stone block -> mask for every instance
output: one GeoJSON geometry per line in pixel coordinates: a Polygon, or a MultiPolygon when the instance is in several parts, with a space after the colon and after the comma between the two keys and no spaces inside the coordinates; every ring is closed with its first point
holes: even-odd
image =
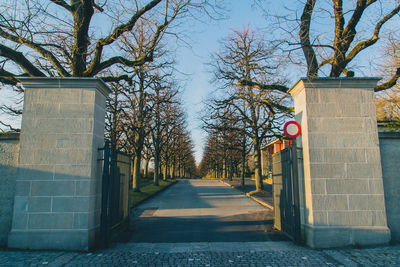
{"type": "Polygon", "coordinates": [[[313,179],[311,183],[312,189],[312,194],[317,194],[326,195],[326,180],[324,179],[313,179]]]}
{"type": "Polygon", "coordinates": [[[354,148],[350,149],[344,148],[329,148],[324,151],[324,162],[335,163],[353,163],[366,162],[366,158],[365,151],[364,149],[358,149],[354,148]]]}
{"type": "Polygon", "coordinates": [[[34,196],[74,196],[75,192],[75,181],[73,180],[60,180],[58,181],[32,181],[31,190],[31,195],[34,196]]]}
{"type": "Polygon", "coordinates": [[[16,196],[28,196],[30,192],[30,182],[28,181],[16,181],[15,197],[16,196]]]}
{"type": "Polygon", "coordinates": [[[325,154],[326,149],[321,149],[317,148],[319,149],[311,149],[309,150],[309,154],[310,162],[315,163],[322,163],[326,162],[327,155],[326,157],[325,154]]]}
{"type": "Polygon", "coordinates": [[[88,133],[84,134],[57,134],[56,139],[56,145],[55,143],[56,148],[70,149],[74,148],[78,148],[91,147],[93,142],[93,135],[88,133]]]}
{"type": "Polygon", "coordinates": [[[347,195],[315,195],[317,194],[313,195],[313,210],[318,211],[337,211],[335,210],[341,211],[348,210],[348,202],[347,195]]]}
{"type": "Polygon", "coordinates": [[[328,223],[328,212],[326,211],[314,211],[313,214],[313,224],[316,225],[327,225],[328,223]]]}
{"type": "Polygon", "coordinates": [[[378,163],[346,163],[346,168],[347,178],[378,178],[382,177],[381,175],[380,164],[378,163]]]}
{"type": "Polygon", "coordinates": [[[28,207],[29,199],[28,197],[15,197],[14,200],[14,212],[26,212],[28,211],[28,207]]]}
{"type": "Polygon", "coordinates": [[[75,203],[75,197],[69,196],[71,197],[53,197],[52,212],[72,212],[74,211],[75,203]]]}
{"type": "Polygon", "coordinates": [[[95,183],[91,180],[81,180],[76,182],[76,195],[79,196],[88,196],[93,192],[92,188],[94,187],[91,185],[95,183]]]}
{"type": "Polygon", "coordinates": [[[363,112],[362,108],[362,104],[357,104],[360,102],[355,102],[351,103],[342,103],[340,107],[340,111],[338,115],[339,115],[342,117],[359,117],[362,113],[363,112]]]}
{"type": "Polygon", "coordinates": [[[348,211],[328,211],[328,224],[332,226],[346,226],[350,225],[351,219],[351,213],[348,211]]]}
{"type": "Polygon", "coordinates": [[[65,120],[67,125],[69,126],[67,130],[65,132],[73,134],[74,133],[80,134],[83,133],[93,133],[94,131],[94,118],[79,118],[75,119],[67,119],[65,120]]]}
{"type": "Polygon", "coordinates": [[[313,133],[308,135],[309,143],[312,146],[310,147],[320,148],[324,148],[329,146],[328,143],[328,136],[327,134],[319,133],[313,133]]]}
{"type": "Polygon", "coordinates": [[[92,155],[92,151],[82,148],[83,149],[75,148],[71,148],[69,149],[57,149],[56,151],[57,157],[55,161],[55,164],[59,165],[68,164],[74,165],[83,164],[89,164],[91,163],[92,155]]]}
{"type": "Polygon", "coordinates": [[[71,165],[66,162],[63,164],[57,164],[55,167],[55,172],[54,179],[63,179],[67,180],[72,178],[71,177],[76,180],[83,179],[88,179],[92,177],[92,174],[91,165],[87,164],[75,164],[71,165]]]}
{"type": "Polygon", "coordinates": [[[75,194],[75,186],[76,182],[73,180],[61,180],[59,181],[53,181],[52,184],[53,189],[52,194],[52,196],[74,196],[75,194]]]}
{"type": "Polygon", "coordinates": [[[366,102],[361,105],[361,112],[362,116],[367,117],[371,117],[376,116],[376,108],[375,101],[371,102],[366,102]]]}
{"type": "Polygon", "coordinates": [[[334,103],[326,103],[322,104],[322,103],[317,104],[311,103],[313,104],[307,104],[307,113],[309,118],[316,118],[314,117],[323,118],[336,117],[339,112],[340,108],[338,104],[334,103]]]}
{"type": "Polygon", "coordinates": [[[351,211],[350,224],[356,226],[387,226],[386,217],[384,210],[380,211],[363,211],[357,210],[359,211],[351,211]]]}
{"type": "Polygon", "coordinates": [[[72,229],[73,227],[73,213],[31,213],[30,215],[29,213],[28,228],[31,229],[48,229],[46,230],[55,229],[72,229]]]}
{"type": "Polygon", "coordinates": [[[61,117],[68,118],[92,118],[94,114],[94,103],[88,103],[82,104],[84,103],[69,104],[65,103],[61,103],[59,110],[60,108],[61,117]]]}
{"type": "Polygon", "coordinates": [[[12,228],[15,229],[26,229],[28,224],[28,214],[24,212],[18,212],[14,211],[14,213],[12,223],[12,228]]]}
{"type": "MultiPolygon", "coordinates": [[[[383,184],[383,183],[381,179],[369,179],[369,186],[371,194],[382,194],[383,191],[384,193],[383,184]]],[[[385,191],[385,196],[386,194],[386,189],[385,191]]],[[[393,190],[396,190],[394,187],[393,190]]]]}
{"type": "Polygon", "coordinates": [[[53,218],[51,213],[36,213],[32,214],[33,213],[29,214],[28,224],[28,228],[31,229],[52,229],[53,222],[52,221],[53,218]]]}
{"type": "MultiPolygon", "coordinates": [[[[76,229],[89,229],[89,213],[85,212],[74,213],[74,224],[73,228],[76,229]]],[[[92,214],[91,214],[92,216],[94,215],[92,214]]]]}
{"type": "Polygon", "coordinates": [[[31,212],[50,212],[51,210],[51,206],[52,202],[51,197],[31,197],[29,198],[28,211],[31,212]]]}
{"type": "Polygon", "coordinates": [[[327,178],[326,183],[327,194],[365,194],[369,193],[369,183],[368,179],[328,179],[327,178]]]}
{"type": "Polygon", "coordinates": [[[336,134],[326,134],[327,142],[327,147],[334,148],[358,148],[367,146],[369,143],[365,134],[357,134],[357,137],[353,134],[338,134],[334,133],[336,134]]]}
{"type": "Polygon", "coordinates": [[[90,104],[95,102],[95,91],[89,90],[81,90],[80,103],[85,104],[85,103],[89,103],[90,104]]]}
{"type": "Polygon", "coordinates": [[[35,116],[46,117],[53,117],[54,115],[55,114],[60,113],[60,104],[56,102],[51,103],[49,102],[46,103],[36,103],[35,102],[34,107],[29,108],[31,109],[35,115],[35,116]]]}
{"type": "Polygon", "coordinates": [[[317,164],[312,163],[311,165],[310,163],[310,174],[317,179],[324,178],[342,178],[346,177],[346,173],[345,166],[344,164],[340,164],[320,163],[315,163],[317,164]]]}
{"type": "Polygon", "coordinates": [[[31,184],[31,196],[52,196],[53,194],[53,185],[52,181],[32,181],[31,184]]]}
{"type": "Polygon", "coordinates": [[[367,148],[365,149],[366,159],[367,163],[379,164],[381,161],[379,148],[378,146],[375,148],[367,148]]]}
{"type": "Polygon", "coordinates": [[[309,90],[306,95],[306,98],[307,102],[311,103],[315,103],[317,104],[321,102],[320,97],[320,91],[318,90],[309,90]]]}
{"type": "Polygon", "coordinates": [[[93,210],[94,207],[93,198],[89,196],[84,196],[86,197],[75,197],[74,200],[74,211],[79,212],[87,212],[93,210]]]}
{"type": "Polygon", "coordinates": [[[336,117],[332,118],[325,118],[321,123],[322,125],[320,126],[324,133],[335,133],[339,134],[346,133],[355,133],[353,134],[362,133],[365,131],[365,118],[349,118],[336,117]]]}
{"type": "Polygon", "coordinates": [[[349,195],[349,210],[358,210],[356,211],[364,210],[377,211],[377,210],[381,211],[384,210],[385,205],[384,200],[384,196],[382,195],[349,195]]]}
{"type": "Polygon", "coordinates": [[[43,180],[52,180],[54,176],[54,167],[50,165],[37,165],[29,163],[30,164],[21,164],[19,165],[18,174],[18,181],[24,181],[43,180]]]}

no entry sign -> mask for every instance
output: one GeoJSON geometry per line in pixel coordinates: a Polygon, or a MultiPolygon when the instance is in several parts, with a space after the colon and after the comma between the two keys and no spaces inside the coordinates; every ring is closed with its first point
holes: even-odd
{"type": "Polygon", "coordinates": [[[285,122],[284,129],[283,128],[285,135],[289,138],[294,138],[298,137],[301,133],[301,128],[299,124],[295,121],[290,121],[286,123],[285,122]]]}

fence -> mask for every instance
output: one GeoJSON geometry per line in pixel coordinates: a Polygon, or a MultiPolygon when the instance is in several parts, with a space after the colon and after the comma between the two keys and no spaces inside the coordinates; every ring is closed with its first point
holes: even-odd
{"type": "Polygon", "coordinates": [[[106,247],[109,243],[124,227],[128,221],[129,213],[129,189],[130,167],[130,156],[123,152],[111,149],[109,141],[106,141],[104,147],[99,149],[101,156],[99,160],[99,166],[101,167],[102,179],[101,219],[101,242],[103,247],[106,247]]]}

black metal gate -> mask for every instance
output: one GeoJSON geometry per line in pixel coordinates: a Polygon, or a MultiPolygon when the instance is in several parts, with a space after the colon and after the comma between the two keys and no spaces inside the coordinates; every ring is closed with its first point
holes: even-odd
{"type": "Polygon", "coordinates": [[[106,248],[112,239],[112,237],[124,224],[128,220],[127,212],[128,208],[126,203],[128,191],[124,190],[129,187],[130,167],[129,155],[119,151],[111,149],[109,141],[107,139],[104,147],[99,149],[102,153],[102,158],[100,159],[102,162],[102,191],[101,214],[101,222],[100,226],[101,230],[101,246],[106,248]]]}
{"type": "Polygon", "coordinates": [[[279,229],[296,242],[301,242],[300,215],[299,183],[298,174],[298,151],[294,141],[291,147],[283,150],[273,155],[274,203],[275,201],[275,221],[274,223],[275,227],[279,229]]]}

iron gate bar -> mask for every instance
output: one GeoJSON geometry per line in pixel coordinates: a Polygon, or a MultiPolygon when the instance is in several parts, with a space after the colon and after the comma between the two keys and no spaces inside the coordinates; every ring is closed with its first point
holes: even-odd
{"type": "Polygon", "coordinates": [[[109,189],[108,191],[110,175],[109,171],[110,163],[109,165],[110,152],[109,141],[107,140],[106,139],[104,148],[98,149],[100,150],[104,150],[103,155],[103,162],[102,189],[102,193],[101,216],[101,234],[100,232],[101,238],[101,247],[107,247],[109,243],[109,237],[108,210],[108,197],[104,197],[108,195],[109,189]]]}
{"type": "Polygon", "coordinates": [[[299,182],[298,167],[298,163],[297,148],[296,139],[293,139],[292,142],[291,150],[292,160],[292,172],[293,198],[294,224],[294,240],[296,243],[300,243],[301,241],[300,217],[300,210],[299,189],[299,182]]]}

